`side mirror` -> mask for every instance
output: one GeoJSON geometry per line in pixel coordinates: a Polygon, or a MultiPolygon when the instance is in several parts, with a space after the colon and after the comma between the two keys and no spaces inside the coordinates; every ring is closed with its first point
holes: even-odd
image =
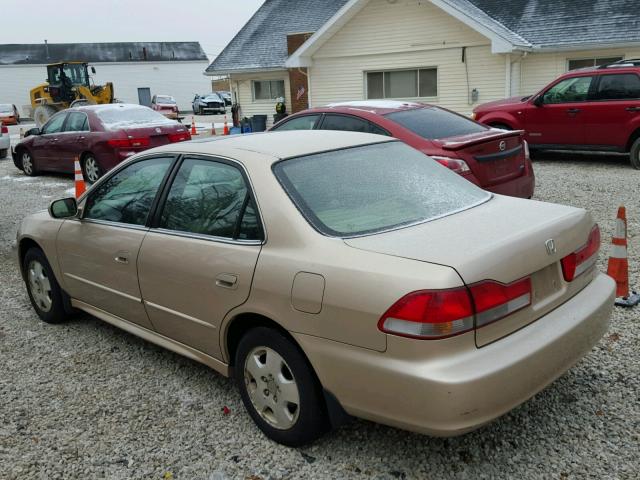
{"type": "Polygon", "coordinates": [[[96,74],[96,71],[95,66],[94,68],[92,65],[91,70],[93,74],[96,74]]]}
{"type": "Polygon", "coordinates": [[[50,204],[48,210],[51,217],[57,219],[70,218],[76,216],[78,212],[78,208],[76,198],[70,197],[66,198],[55,200],[50,204]]]}
{"type": "Polygon", "coordinates": [[[543,99],[543,95],[539,95],[534,99],[533,104],[538,107],[540,107],[545,104],[544,103],[543,99]]]}
{"type": "Polygon", "coordinates": [[[41,133],[40,127],[39,129],[37,126],[26,131],[24,135],[25,138],[32,135],[40,135],[41,133]]]}

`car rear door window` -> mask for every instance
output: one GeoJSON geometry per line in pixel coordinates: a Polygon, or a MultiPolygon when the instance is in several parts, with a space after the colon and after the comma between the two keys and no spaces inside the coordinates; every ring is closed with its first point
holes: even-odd
{"type": "Polygon", "coordinates": [[[199,159],[186,159],[182,164],[170,188],[159,222],[158,227],[165,229],[188,233],[240,240],[255,240],[260,238],[260,229],[255,207],[242,172],[234,166],[222,162],[199,159]]]}
{"type": "Polygon", "coordinates": [[[69,117],[65,126],[65,132],[74,132],[89,131],[88,123],[86,114],[78,112],[73,112],[69,114],[69,117]]]}
{"type": "Polygon", "coordinates": [[[146,223],[152,204],[174,158],[170,157],[158,157],[135,162],[118,171],[106,180],[96,185],[90,194],[85,207],[84,219],[114,222],[142,226],[146,223]]]}
{"type": "Polygon", "coordinates": [[[283,123],[274,128],[273,131],[279,131],[302,130],[312,130],[314,127],[320,115],[306,115],[294,118],[283,123]]]}
{"type": "Polygon", "coordinates": [[[397,123],[403,127],[424,138],[429,140],[446,138],[461,135],[484,132],[489,129],[465,117],[436,107],[421,108],[399,111],[385,115],[385,117],[397,123]]]}
{"type": "Polygon", "coordinates": [[[42,134],[49,134],[58,133],[62,131],[63,125],[67,114],[58,114],[53,117],[46,123],[42,129],[42,134]]]}
{"type": "Polygon", "coordinates": [[[348,131],[369,133],[369,122],[363,119],[352,116],[344,115],[337,115],[327,114],[324,119],[320,128],[323,130],[333,130],[348,131]]]}
{"type": "Polygon", "coordinates": [[[543,104],[556,104],[578,102],[586,101],[589,97],[589,93],[593,79],[593,76],[583,76],[565,79],[556,84],[544,93],[543,98],[543,104]]]}
{"type": "Polygon", "coordinates": [[[613,100],[640,99],[640,77],[632,73],[624,74],[610,74],[600,76],[596,96],[597,100],[613,100]]]}

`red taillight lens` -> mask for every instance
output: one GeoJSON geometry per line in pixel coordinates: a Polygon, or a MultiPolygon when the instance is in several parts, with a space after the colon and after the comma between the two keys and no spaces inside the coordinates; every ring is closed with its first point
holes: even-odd
{"type": "Polygon", "coordinates": [[[8,131],[8,127],[7,127],[3,125],[0,128],[1,133],[3,134],[7,134],[9,133],[8,131]]]}
{"type": "Polygon", "coordinates": [[[468,165],[465,161],[460,159],[447,157],[437,156],[432,156],[432,158],[441,164],[459,174],[463,174],[470,173],[470,169],[468,165]]]}
{"type": "Polygon", "coordinates": [[[140,138],[116,139],[111,139],[107,141],[108,145],[114,148],[133,148],[148,147],[150,144],[150,138],[146,137],[142,137],[140,138]]]}
{"type": "Polygon", "coordinates": [[[459,334],[473,329],[473,310],[467,289],[463,287],[449,290],[417,291],[405,296],[388,309],[378,322],[378,328],[383,332],[423,339],[443,338],[459,334]]]}
{"type": "Polygon", "coordinates": [[[476,312],[476,327],[482,327],[513,313],[531,304],[531,299],[532,287],[530,278],[526,278],[507,285],[492,281],[485,281],[469,286],[474,303],[476,312]]]}
{"type": "Polygon", "coordinates": [[[593,266],[597,261],[601,240],[599,226],[596,224],[591,231],[587,242],[583,247],[561,259],[564,280],[570,282],[593,266]]]}
{"type": "Polygon", "coordinates": [[[191,140],[191,136],[189,132],[179,132],[181,133],[170,134],[169,133],[168,138],[171,143],[186,141],[191,140]]]}
{"type": "Polygon", "coordinates": [[[490,280],[477,283],[470,286],[447,290],[429,290],[413,292],[403,297],[384,313],[378,323],[378,328],[386,333],[422,339],[440,339],[457,335],[473,330],[475,317],[475,327],[479,328],[509,315],[531,304],[532,287],[530,278],[526,278],[507,285],[490,280]]]}

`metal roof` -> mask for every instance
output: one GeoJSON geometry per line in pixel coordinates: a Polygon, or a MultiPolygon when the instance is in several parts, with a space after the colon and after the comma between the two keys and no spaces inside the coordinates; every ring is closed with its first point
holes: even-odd
{"type": "Polygon", "coordinates": [[[178,61],[208,61],[207,56],[198,42],[119,42],[115,43],[72,43],[8,44],[0,45],[0,65],[15,65],[46,64],[64,61],[81,61],[93,63],[128,62],[136,62],[147,61],[151,62],[178,61]]]}
{"type": "Polygon", "coordinates": [[[284,69],[287,56],[287,34],[314,32],[326,22],[345,4],[347,0],[267,0],[206,70],[207,73],[220,74],[241,71],[249,72],[259,70],[284,69]]]}

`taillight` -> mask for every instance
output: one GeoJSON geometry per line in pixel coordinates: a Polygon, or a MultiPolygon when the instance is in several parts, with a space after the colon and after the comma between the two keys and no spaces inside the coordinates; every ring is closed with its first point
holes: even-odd
{"type": "Polygon", "coordinates": [[[599,226],[596,224],[591,231],[587,242],[584,246],[572,253],[561,259],[564,280],[570,282],[593,266],[597,260],[601,240],[599,226]]]}
{"type": "Polygon", "coordinates": [[[468,165],[465,161],[460,159],[440,156],[431,156],[434,160],[455,172],[459,174],[463,174],[468,173],[471,171],[468,165]]]}
{"type": "Polygon", "coordinates": [[[422,339],[440,339],[457,335],[473,330],[475,317],[475,327],[479,328],[512,314],[531,304],[532,287],[530,278],[526,278],[507,285],[491,280],[483,281],[472,285],[468,288],[464,287],[446,290],[428,290],[413,292],[403,297],[384,313],[378,323],[378,328],[386,333],[422,339]]]}
{"type": "Polygon", "coordinates": [[[186,141],[191,140],[191,136],[189,132],[179,132],[181,133],[170,134],[169,133],[168,138],[171,143],[186,141]]]}
{"type": "Polygon", "coordinates": [[[9,128],[3,125],[1,127],[0,125],[0,130],[2,134],[7,134],[9,133],[8,129],[9,128]]]}
{"type": "Polygon", "coordinates": [[[108,145],[114,148],[131,148],[148,147],[150,144],[150,138],[146,137],[142,137],[140,138],[114,139],[110,139],[107,141],[108,145]]]}

